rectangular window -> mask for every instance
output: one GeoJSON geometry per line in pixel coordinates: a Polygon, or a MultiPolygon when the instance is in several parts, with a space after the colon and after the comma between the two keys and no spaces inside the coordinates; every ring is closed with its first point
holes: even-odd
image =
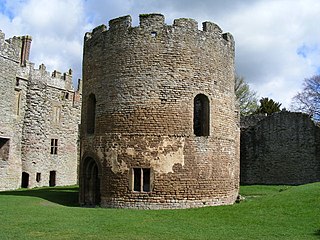
{"type": "Polygon", "coordinates": [[[50,150],[51,154],[57,154],[58,146],[58,139],[51,139],[51,152],[50,150]]]}
{"type": "Polygon", "coordinates": [[[36,181],[39,182],[41,181],[41,173],[36,173],[36,181]]]}
{"type": "Polygon", "coordinates": [[[150,192],[151,190],[150,184],[151,180],[151,174],[150,168],[133,168],[133,172],[132,170],[133,176],[133,190],[136,192],[150,192]]]}

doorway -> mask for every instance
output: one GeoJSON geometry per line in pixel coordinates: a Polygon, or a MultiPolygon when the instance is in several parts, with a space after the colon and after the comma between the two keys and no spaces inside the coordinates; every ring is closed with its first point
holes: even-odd
{"type": "Polygon", "coordinates": [[[83,184],[81,188],[82,188],[82,194],[83,204],[87,206],[90,206],[99,205],[101,200],[100,193],[100,182],[99,171],[98,166],[96,162],[93,158],[87,158],[84,160],[83,169],[83,178],[82,182],[83,184]]]}
{"type": "Polygon", "coordinates": [[[29,174],[25,172],[22,172],[22,175],[21,188],[28,188],[29,184],[29,174]]]}
{"type": "Polygon", "coordinates": [[[56,171],[50,171],[49,182],[49,187],[53,187],[56,186],[56,171]]]}

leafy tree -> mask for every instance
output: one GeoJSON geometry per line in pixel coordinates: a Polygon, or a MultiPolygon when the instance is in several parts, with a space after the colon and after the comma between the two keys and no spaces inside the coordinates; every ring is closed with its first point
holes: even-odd
{"type": "Polygon", "coordinates": [[[259,100],[260,104],[259,108],[257,109],[256,113],[264,113],[268,115],[272,114],[273,113],[281,111],[280,107],[281,105],[281,103],[276,102],[273,100],[266,97],[267,98],[262,98],[259,100]]]}
{"type": "Polygon", "coordinates": [[[256,92],[251,90],[249,86],[245,81],[244,78],[236,75],[235,80],[235,90],[236,98],[238,102],[240,109],[240,114],[243,116],[249,115],[253,113],[257,110],[258,106],[257,101],[257,96],[256,92]]]}
{"type": "Polygon", "coordinates": [[[310,78],[307,78],[304,80],[303,87],[302,91],[297,93],[292,100],[292,106],[291,106],[293,110],[300,111],[309,114],[314,120],[319,122],[320,120],[320,75],[316,75],[310,78]]]}

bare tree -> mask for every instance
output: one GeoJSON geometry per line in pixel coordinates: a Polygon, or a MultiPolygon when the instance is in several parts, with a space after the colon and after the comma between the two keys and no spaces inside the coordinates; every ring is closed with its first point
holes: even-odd
{"type": "Polygon", "coordinates": [[[243,116],[249,115],[253,113],[257,110],[258,106],[257,102],[258,102],[257,98],[257,94],[256,92],[251,90],[249,86],[245,81],[243,77],[236,75],[235,80],[235,90],[236,98],[238,102],[240,110],[240,114],[243,116]]]}
{"type": "Polygon", "coordinates": [[[293,110],[300,111],[309,114],[315,121],[319,122],[320,120],[320,75],[316,75],[310,78],[307,78],[304,80],[303,87],[302,91],[297,93],[292,100],[292,104],[291,106],[293,110]]]}

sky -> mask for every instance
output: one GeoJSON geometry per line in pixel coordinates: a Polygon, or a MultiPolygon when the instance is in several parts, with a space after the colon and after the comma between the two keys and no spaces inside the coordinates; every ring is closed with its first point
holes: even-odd
{"type": "Polygon", "coordinates": [[[236,73],[244,78],[252,90],[256,91],[259,98],[268,97],[281,103],[283,107],[290,109],[291,99],[297,92],[301,91],[303,80],[320,73],[320,0],[314,0],[204,0],[64,0],[0,0],[0,30],[9,38],[14,36],[31,35],[32,41],[30,61],[35,63],[36,67],[44,62],[48,71],[58,70],[65,73],[70,67],[73,71],[74,83],[81,77],[82,53],[84,34],[99,25],[103,24],[108,25],[109,20],[122,16],[131,15],[135,26],[139,25],[139,14],[148,13],[162,13],[166,18],[166,24],[171,25],[176,18],[194,18],[199,24],[199,30],[203,21],[209,21],[217,23],[225,32],[230,32],[234,37],[236,44],[236,73]]]}

